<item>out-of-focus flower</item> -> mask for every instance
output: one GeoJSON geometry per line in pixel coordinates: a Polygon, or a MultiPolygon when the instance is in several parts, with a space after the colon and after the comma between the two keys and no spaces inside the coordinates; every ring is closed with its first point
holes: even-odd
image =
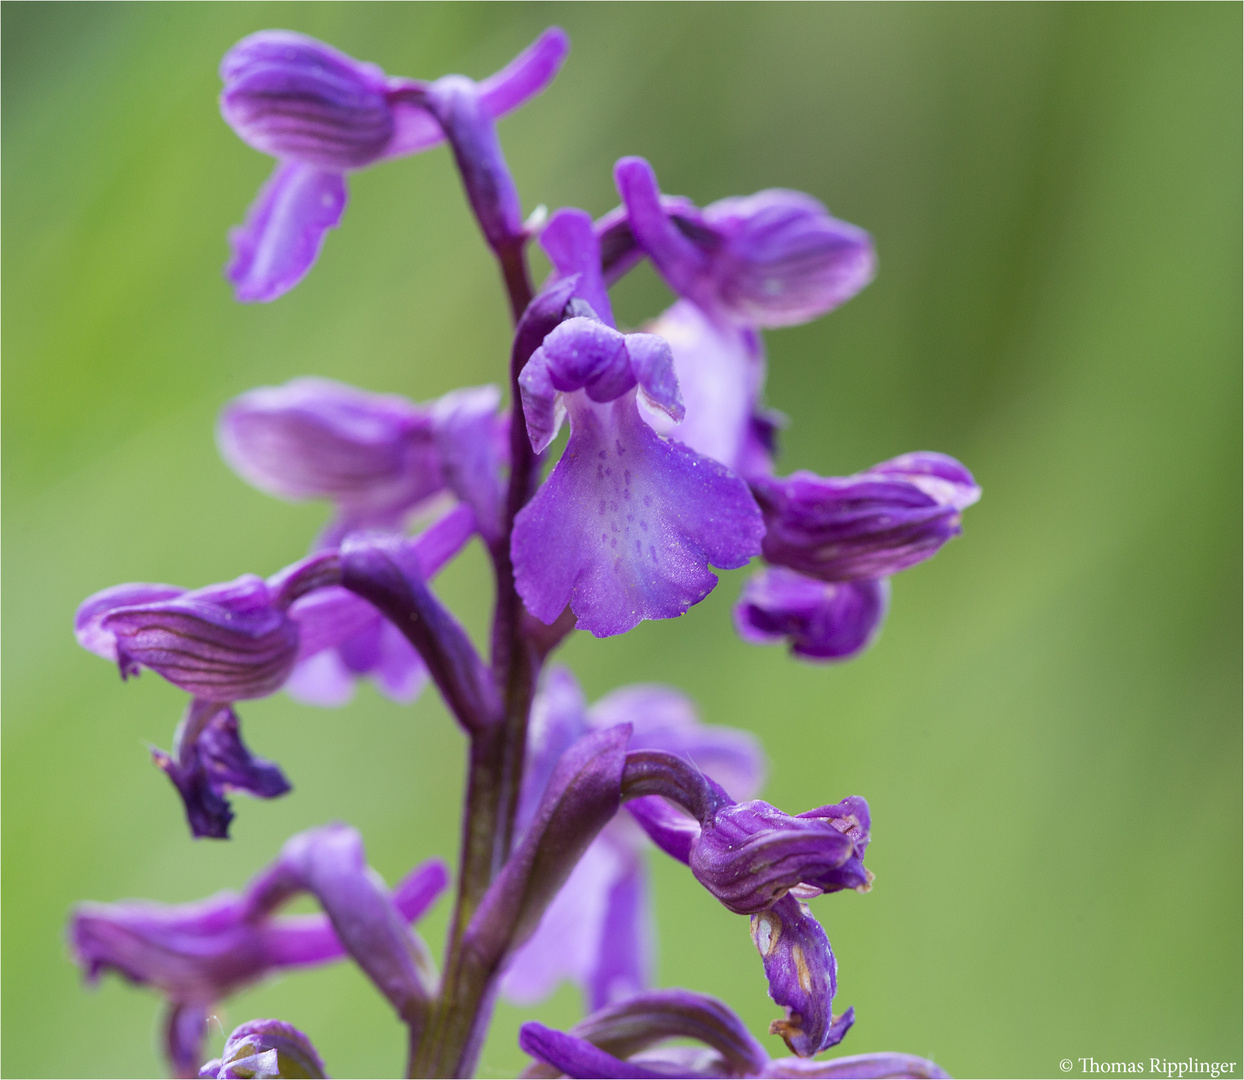
{"type": "MultiPolygon", "coordinates": [[[[227,53],[219,69],[224,86],[220,99],[222,115],[245,142],[279,161],[243,223],[229,235],[234,255],[226,271],[240,301],[271,301],[296,285],[315,262],[327,231],[339,224],[347,202],[346,173],[382,160],[426,150],[451,136],[461,163],[464,151],[476,172],[488,173],[490,123],[539,93],[555,75],[569,47],[564,32],[552,27],[504,69],[478,84],[454,75],[433,83],[387,76],[380,68],[354,59],[313,38],[287,31],[261,31],[242,40],[227,53]],[[480,161],[471,160],[470,132],[474,131],[480,161]],[[463,103],[463,86],[471,91],[463,103]]],[[[477,183],[472,202],[488,201],[477,183]]]]}
{"type": "Polygon", "coordinates": [[[700,210],[686,200],[662,198],[652,167],[641,157],[622,158],[615,167],[615,179],[635,240],[674,291],[696,303],[709,316],[722,323],[751,328],[796,325],[813,320],[851,298],[871,280],[876,268],[870,236],[859,228],[831,217],[819,201],[801,192],[773,188],[747,197],[725,198],[700,210]]]}
{"type": "Polygon", "coordinates": [[[882,1080],[887,1077],[914,1080],[942,1080],[949,1075],[932,1061],[906,1054],[874,1053],[817,1061],[798,1057],[773,1059],[728,1006],[714,997],[679,989],[649,991],[598,1010],[565,1033],[531,1022],[521,1026],[520,1047],[536,1060],[522,1075],[533,1080],[551,1080],[556,1077],[599,1078],[717,1077],[762,1080],[882,1080]],[[672,1039],[692,1040],[700,1046],[668,1045],[672,1039]]]}
{"type": "MultiPolygon", "coordinates": [[[[579,984],[593,1009],[646,988],[650,982],[652,930],[644,852],[649,841],[627,815],[619,815],[602,829],[547,910],[532,939],[514,955],[501,984],[503,994],[522,1003],[544,999],[564,978],[579,984]]],[[[692,702],[667,686],[643,685],[619,688],[589,708],[572,674],[564,668],[550,669],[534,705],[528,743],[528,755],[517,823],[520,833],[530,820],[555,765],[566,749],[585,733],[624,723],[632,724],[631,749],[658,749],[685,755],[734,794],[744,798],[755,794],[763,779],[764,757],[756,739],[746,732],[700,724],[692,702]]]]}
{"type": "Polygon", "coordinates": [[[135,901],[113,904],[84,903],[75,910],[69,930],[74,954],[90,981],[109,969],[132,981],[161,991],[177,1024],[171,1024],[178,1060],[191,1061],[197,1071],[205,1010],[242,988],[282,969],[322,964],[350,953],[370,975],[376,970],[404,972],[406,994],[416,994],[426,951],[405,924],[418,918],[444,888],[448,875],[439,860],[425,863],[406,876],[391,893],[366,864],[360,838],[354,830],[338,825],[312,830],[290,839],[278,860],[255,878],[243,894],[225,892],[200,902],[177,905],[135,901]],[[325,915],[276,916],[274,911],[302,890],[310,892],[321,902],[325,915]]]}

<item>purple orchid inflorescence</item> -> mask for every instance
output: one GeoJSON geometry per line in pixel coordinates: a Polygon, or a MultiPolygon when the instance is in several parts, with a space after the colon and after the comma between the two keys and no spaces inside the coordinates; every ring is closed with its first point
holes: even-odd
{"type": "Polygon", "coordinates": [[[605,638],[684,613],[716,588],[716,574],[762,560],[734,610],[744,642],[788,642],[796,659],[840,662],[874,642],[890,607],[890,577],[930,557],[962,530],[962,514],[981,494],[969,470],[946,454],[910,452],[846,478],[774,471],[783,416],[765,405],[765,330],[808,323],[848,301],[875,275],[872,239],[806,194],[777,188],[703,205],[663,193],[647,160],[622,157],[613,174],[622,204],[597,218],[571,206],[526,219],[494,123],[549,85],[568,51],[565,34],[552,28],[503,70],[479,83],[455,74],[427,82],[394,77],[298,33],[265,30],[241,41],[223,59],[221,113],[243,140],[279,163],[232,242],[228,276],[240,300],[272,301],[302,280],[346,207],[346,173],[447,142],[484,240],[496,257],[515,325],[505,385],[463,388],[423,404],[310,376],[244,393],[224,407],[217,432],[221,455],[243,480],[283,500],[326,500],[333,513],[306,555],[266,578],[251,574],[195,590],[144,582],[103,589],[78,608],[77,641],[130,676],[149,668],[190,695],[170,751],[151,754],[179,792],[193,836],[226,839],[233,817],[229,791],[270,799],[292,791],[285,772],[243,743],[236,704],[283,691],[302,703],[344,705],[361,677],[402,703],[431,681],[468,741],[468,771],[454,903],[441,970],[410,927],[448,882],[440,862],[425,863],[390,891],[366,862],[359,833],[340,823],[299,832],[245,890],[189,904],[81,904],[69,925],[72,951],[90,979],[110,970],[165,997],[164,1050],[177,1077],[327,1076],[310,1038],[281,1019],[254,1019],[235,1028],[218,1056],[206,1061],[207,1017],[228,996],[273,974],[349,956],[408,1027],[407,1076],[472,1075],[498,994],[531,1006],[567,980],[580,988],[590,1015],[565,1033],[531,1021],[519,1034],[533,1077],[943,1077],[933,1062],[890,1052],[813,1060],[848,1034],[855,1010],[834,1013],[838,961],[809,902],[827,893],[871,890],[869,804],[855,795],[794,815],[758,798],[767,763],[755,734],[701,723],[693,702],[671,687],[623,686],[590,705],[571,672],[548,658],[575,628],[605,638]],[[793,1056],[773,1059],[725,1003],[688,990],[652,988],[654,936],[647,861],[654,846],[687,867],[700,887],[748,924],[778,1017],[769,1028],[793,1056]],[[497,595],[488,650],[481,649],[429,584],[476,537],[492,564],[497,595]],[[608,289],[646,258],[677,299],[639,330],[617,326],[608,289]],[[553,270],[536,289],[525,252],[537,238],[553,270]],[[276,910],[305,892],[324,913],[279,916],[276,910]],[[557,461],[548,462],[565,421],[570,431],[557,461]]]}

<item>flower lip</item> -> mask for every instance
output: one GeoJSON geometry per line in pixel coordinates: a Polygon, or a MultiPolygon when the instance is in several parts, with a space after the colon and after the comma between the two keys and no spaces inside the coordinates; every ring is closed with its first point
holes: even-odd
{"type": "Polygon", "coordinates": [[[890,588],[887,578],[828,583],[780,566],[766,568],[747,582],[734,612],[736,629],[744,640],[760,645],[789,640],[792,653],[802,659],[823,662],[841,661],[859,654],[876,640],[888,611],[890,588]]]}

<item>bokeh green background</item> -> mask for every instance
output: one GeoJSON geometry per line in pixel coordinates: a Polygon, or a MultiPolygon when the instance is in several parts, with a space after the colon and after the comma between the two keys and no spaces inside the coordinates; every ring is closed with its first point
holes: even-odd
{"type": "MultiPolygon", "coordinates": [[[[348,215],[304,285],[271,306],[237,306],[220,275],[226,237],[270,167],[218,119],[216,63],[236,38],[274,24],[307,31],[400,74],[489,73],[553,20],[570,30],[574,51],[555,86],[500,128],[526,203],[611,208],[610,164],[625,152],[650,156],[666,189],[704,201],[774,185],[806,189],[876,237],[881,274],[859,299],[817,324],[770,334],[769,402],[791,415],[783,465],[840,474],[917,447],[949,451],[973,467],[986,492],[959,542],[895,582],[893,611],[878,646],[850,666],[815,669],[737,641],[728,620],[740,573],[686,617],[601,643],[579,635],[563,652],[593,697],[625,681],[666,680],[696,697],[707,720],[761,733],[773,761],[767,797],[794,811],[854,792],[873,804],[875,891],[815,901],[841,961],[840,999],[860,1015],[844,1051],[898,1049],[934,1056],[959,1077],[1057,1075],[1058,1060],[1241,1059],[1240,581],[1240,5],[112,5],[8,3],[3,8],[3,269],[4,359],[3,1074],[10,1076],[154,1076],[155,997],[110,978],[85,991],[62,939],[75,900],[146,896],[177,902],[243,883],[293,831],[341,817],[362,829],[372,861],[391,881],[423,857],[454,852],[462,741],[432,695],[403,710],[367,690],[342,711],[306,710],[279,696],[242,710],[250,744],[283,764],[296,791],[268,805],[240,799],[232,843],[191,842],[169,785],[148,763],[145,744],[168,745],[184,696],[152,675],[128,685],[72,642],[71,615],[83,595],[126,579],[200,584],[273,569],[301,555],[325,510],[279,504],[246,488],[216,457],[212,418],[230,395],[309,372],[422,399],[499,377],[508,339],[504,303],[443,149],[356,176],[348,215]]],[[[358,974],[345,965],[275,981],[226,1003],[221,1023],[278,1015],[311,1033],[335,1076],[396,1074],[404,1054],[397,1024],[358,974]]],[[[721,994],[761,1033],[773,1013],[745,923],[711,901],[680,866],[654,859],[662,982],[721,994]]],[[[473,550],[444,576],[440,592],[480,631],[489,597],[483,558],[473,550]]],[[[481,1074],[514,1075],[520,1010],[501,1006],[481,1074]]],[[[617,290],[621,317],[635,325],[667,302],[661,284],[644,271],[617,290]]],[[[578,996],[566,987],[535,1014],[566,1025],[578,1016],[578,996]]],[[[434,942],[444,934],[444,903],[424,926],[434,942]]]]}

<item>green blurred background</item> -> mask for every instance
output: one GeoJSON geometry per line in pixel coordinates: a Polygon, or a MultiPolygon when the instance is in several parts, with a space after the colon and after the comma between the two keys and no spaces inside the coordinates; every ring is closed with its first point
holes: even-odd
{"type": "MultiPolygon", "coordinates": [[[[244,707],[249,743],[283,764],[296,790],[269,805],[240,798],[232,843],[191,842],[170,786],[147,761],[146,743],[168,746],[184,695],[152,675],[128,685],[71,639],[73,608],[89,592],[128,579],[200,584],[274,569],[302,554],[325,509],[279,504],[250,490],[217,459],[211,425],[223,401],[242,390],[310,372],[420,399],[501,376],[507,309],[443,149],[356,175],[349,212],[304,285],[271,306],[238,306],[221,277],[226,238],[271,166],[226,129],[215,107],[219,56],[242,35],[271,25],[303,30],[402,75],[489,74],[553,20],[570,30],[574,50],[556,85],[500,128],[526,205],[612,207],[611,162],[627,152],[651,157],[666,189],[705,201],[774,185],[806,189],[876,237],[881,274],[859,298],[820,323],[770,334],[769,402],[791,415],[783,466],[841,474],[918,447],[952,452],[974,469],[986,492],[959,542],[895,582],[893,611],[878,646],[850,666],[813,668],[736,640],[729,621],[738,572],[687,617],[600,642],[577,636],[563,652],[593,697],[627,681],[666,680],[696,697],[707,720],[761,733],[773,761],[767,798],[794,811],[857,792],[873,805],[875,890],[815,901],[842,964],[839,1002],[860,1015],[843,1051],[898,1049],[933,1056],[958,1077],[1056,1075],[1060,1058],[1241,1060],[1241,797],[1239,588],[1241,15],[1239,4],[1038,5],[7,4],[3,7],[4,387],[3,1070],[6,1076],[156,1076],[154,995],[111,979],[85,991],[62,939],[74,901],[142,896],[180,902],[243,883],[296,830],[341,817],[363,830],[371,860],[390,881],[427,856],[454,853],[462,741],[432,694],[404,710],[366,689],[344,710],[302,709],[281,696],[244,707]]],[[[310,1032],[335,1076],[396,1074],[404,1055],[398,1025],[357,973],[344,965],[268,983],[227,1003],[221,1023],[277,1015],[310,1032]]],[[[746,928],[669,861],[654,861],[661,981],[724,996],[760,1034],[774,1014],[746,928]]],[[[440,590],[477,632],[485,625],[489,578],[475,549],[444,575],[440,590]]],[[[480,1074],[514,1075],[521,1010],[501,1006],[480,1074]]],[[[618,289],[620,316],[634,325],[668,302],[662,286],[644,270],[618,289]]],[[[578,995],[566,986],[536,1015],[562,1025],[578,1017],[578,995]]],[[[424,925],[439,944],[445,903],[424,925]]]]}

